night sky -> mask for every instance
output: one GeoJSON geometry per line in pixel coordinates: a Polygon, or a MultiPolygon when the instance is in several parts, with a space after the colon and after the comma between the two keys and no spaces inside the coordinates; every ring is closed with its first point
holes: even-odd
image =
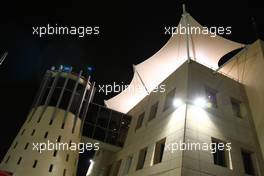
{"type": "MultiPolygon", "coordinates": [[[[166,42],[170,37],[164,34],[164,26],[177,26],[182,12],[181,1],[176,1],[144,2],[134,2],[113,3],[112,1],[107,3],[103,2],[99,3],[89,2],[84,3],[75,1],[61,4],[52,2],[44,2],[38,4],[28,3],[24,1],[19,4],[11,1],[7,6],[1,5],[0,20],[0,52],[1,54],[8,50],[9,54],[4,63],[0,67],[0,116],[1,120],[0,127],[0,160],[3,157],[24,121],[31,105],[41,80],[46,70],[52,66],[67,65],[71,65],[77,71],[84,69],[88,66],[92,66],[96,69],[93,73],[93,79],[98,84],[111,84],[114,82],[127,84],[131,81],[133,74],[132,64],[137,64],[145,60],[157,52],[166,42]],[[100,26],[100,34],[97,36],[87,36],[83,39],[76,36],[46,36],[41,38],[32,35],[32,26],[45,26],[48,24],[57,24],[63,26],[100,26]]],[[[249,44],[256,40],[256,36],[264,39],[264,22],[263,18],[264,7],[251,1],[230,4],[231,0],[222,0],[220,1],[209,1],[210,3],[195,2],[185,1],[187,10],[202,26],[232,26],[232,34],[224,37],[239,42],[249,44]],[[252,22],[252,17],[254,17],[257,29],[254,29],[252,22]]],[[[112,95],[108,96],[96,93],[95,98],[95,102],[102,104],[104,99],[109,99],[112,95]]]]}

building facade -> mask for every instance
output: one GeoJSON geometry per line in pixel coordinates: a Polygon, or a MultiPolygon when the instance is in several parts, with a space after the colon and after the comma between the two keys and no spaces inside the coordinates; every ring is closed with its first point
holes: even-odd
{"type": "Polygon", "coordinates": [[[236,81],[219,73],[214,73],[214,71],[192,60],[190,63],[186,62],[171,75],[162,83],[166,86],[166,93],[152,93],[135,106],[128,114],[132,116],[131,126],[123,149],[111,156],[115,160],[110,164],[112,168],[110,175],[172,175],[217,175],[221,176],[250,175],[263,175],[263,161],[254,126],[251,122],[252,116],[244,86],[236,81]],[[230,143],[231,150],[222,152],[217,150],[214,154],[211,150],[187,149],[181,150],[176,147],[180,142],[199,145],[197,144],[226,143],[230,143]],[[196,102],[198,97],[202,97],[206,99],[207,105],[202,107],[196,102]],[[172,105],[174,100],[178,101],[176,107],[172,105]]]}

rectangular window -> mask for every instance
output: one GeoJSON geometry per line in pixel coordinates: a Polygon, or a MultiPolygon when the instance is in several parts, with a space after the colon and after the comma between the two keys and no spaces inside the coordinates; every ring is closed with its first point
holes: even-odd
{"type": "Polygon", "coordinates": [[[139,129],[141,126],[142,126],[145,114],[144,112],[142,113],[138,116],[136,127],[135,130],[139,129]]]}
{"type": "Polygon", "coordinates": [[[130,167],[131,167],[132,160],[132,156],[130,156],[126,159],[124,168],[123,173],[124,176],[128,175],[130,167]]]}
{"type": "Polygon", "coordinates": [[[240,104],[241,106],[241,102],[233,98],[231,98],[231,102],[233,113],[236,117],[242,118],[240,104]]]}
{"type": "Polygon", "coordinates": [[[18,162],[17,160],[17,165],[19,165],[21,163],[22,157],[19,157],[18,162]]]}
{"type": "Polygon", "coordinates": [[[145,161],[147,152],[147,148],[143,148],[145,149],[141,149],[139,153],[137,165],[136,170],[139,170],[143,168],[144,166],[145,161]]]}
{"type": "Polygon", "coordinates": [[[49,168],[49,172],[52,172],[53,168],[53,164],[51,164],[49,168]]]}
{"type": "Polygon", "coordinates": [[[25,151],[28,147],[29,145],[29,143],[26,143],[25,147],[24,148],[25,151]]]}
{"type": "Polygon", "coordinates": [[[230,152],[226,150],[226,142],[221,141],[218,139],[212,138],[212,143],[214,144],[214,148],[215,150],[213,154],[214,164],[224,167],[226,167],[230,169],[232,169],[232,165],[231,156],[230,152]]]}
{"type": "Polygon", "coordinates": [[[157,102],[151,106],[150,112],[149,116],[148,121],[150,121],[156,117],[158,106],[158,102],[157,102]]]}
{"type": "Polygon", "coordinates": [[[171,90],[171,91],[167,93],[164,106],[163,111],[164,111],[170,108],[171,107],[173,107],[173,101],[176,90],[175,88],[171,90]]]}
{"type": "Polygon", "coordinates": [[[156,164],[161,163],[164,151],[165,146],[166,138],[163,139],[157,142],[155,146],[154,157],[153,164],[156,164]]]}
{"type": "Polygon", "coordinates": [[[37,162],[39,161],[35,160],[32,167],[35,168],[36,168],[37,164],[37,162]]]}
{"type": "Polygon", "coordinates": [[[246,174],[250,175],[254,175],[255,174],[252,160],[252,154],[248,152],[242,151],[241,153],[243,161],[244,169],[246,174]]]}
{"type": "Polygon", "coordinates": [[[212,107],[217,108],[217,91],[210,88],[206,88],[205,90],[207,102],[208,101],[212,107]]]}

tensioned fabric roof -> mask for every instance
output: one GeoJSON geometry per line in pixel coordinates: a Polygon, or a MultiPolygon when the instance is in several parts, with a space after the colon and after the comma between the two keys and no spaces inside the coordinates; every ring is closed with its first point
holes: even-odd
{"type": "MultiPolygon", "coordinates": [[[[220,36],[212,37],[212,34],[196,33],[191,33],[186,39],[186,34],[181,34],[173,35],[168,41],[158,52],[148,59],[139,64],[134,66],[134,75],[132,80],[129,86],[123,91],[110,99],[105,101],[105,105],[110,108],[123,113],[127,113],[138,103],[152,91],[170,75],[180,66],[188,59],[187,54],[187,39],[188,37],[189,43],[189,54],[190,58],[210,68],[214,69],[218,69],[218,62],[221,57],[232,50],[245,46],[242,44],[228,40],[220,36]]],[[[182,17],[178,25],[178,29],[181,26],[186,26],[186,24],[191,27],[199,27],[202,31],[204,28],[196,20],[187,13],[185,13],[182,17]]]]}

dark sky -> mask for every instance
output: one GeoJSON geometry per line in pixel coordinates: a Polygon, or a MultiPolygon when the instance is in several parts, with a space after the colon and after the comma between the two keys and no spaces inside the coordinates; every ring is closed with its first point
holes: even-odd
{"type": "MultiPolygon", "coordinates": [[[[132,78],[133,72],[132,64],[138,64],[154,54],[165,44],[169,37],[164,35],[164,26],[177,26],[182,13],[180,1],[166,1],[164,0],[157,3],[152,1],[138,2],[134,1],[122,3],[105,2],[97,3],[87,1],[86,3],[74,1],[61,4],[52,2],[32,2],[27,4],[25,1],[18,3],[10,1],[8,5],[1,5],[0,20],[0,53],[8,50],[9,54],[4,64],[0,66],[0,116],[1,120],[0,127],[0,159],[3,157],[24,121],[28,112],[45,70],[49,68],[53,65],[72,65],[77,72],[81,69],[85,69],[87,65],[92,65],[95,69],[93,79],[99,84],[104,84],[116,82],[128,84],[132,78]],[[32,35],[32,26],[45,26],[48,24],[57,24],[63,26],[100,26],[100,36],[89,36],[84,38],[63,36],[59,37],[50,36],[41,38],[32,35]]],[[[264,7],[251,1],[230,4],[231,0],[223,0],[219,1],[208,1],[211,3],[204,3],[200,1],[185,1],[187,10],[198,22],[204,26],[232,26],[232,35],[224,37],[238,42],[247,43],[252,43],[256,38],[251,18],[254,16],[259,36],[263,39],[264,33],[264,22],[263,17],[264,7]]],[[[103,99],[110,98],[98,93],[95,97],[95,101],[101,104],[103,99]]]]}

